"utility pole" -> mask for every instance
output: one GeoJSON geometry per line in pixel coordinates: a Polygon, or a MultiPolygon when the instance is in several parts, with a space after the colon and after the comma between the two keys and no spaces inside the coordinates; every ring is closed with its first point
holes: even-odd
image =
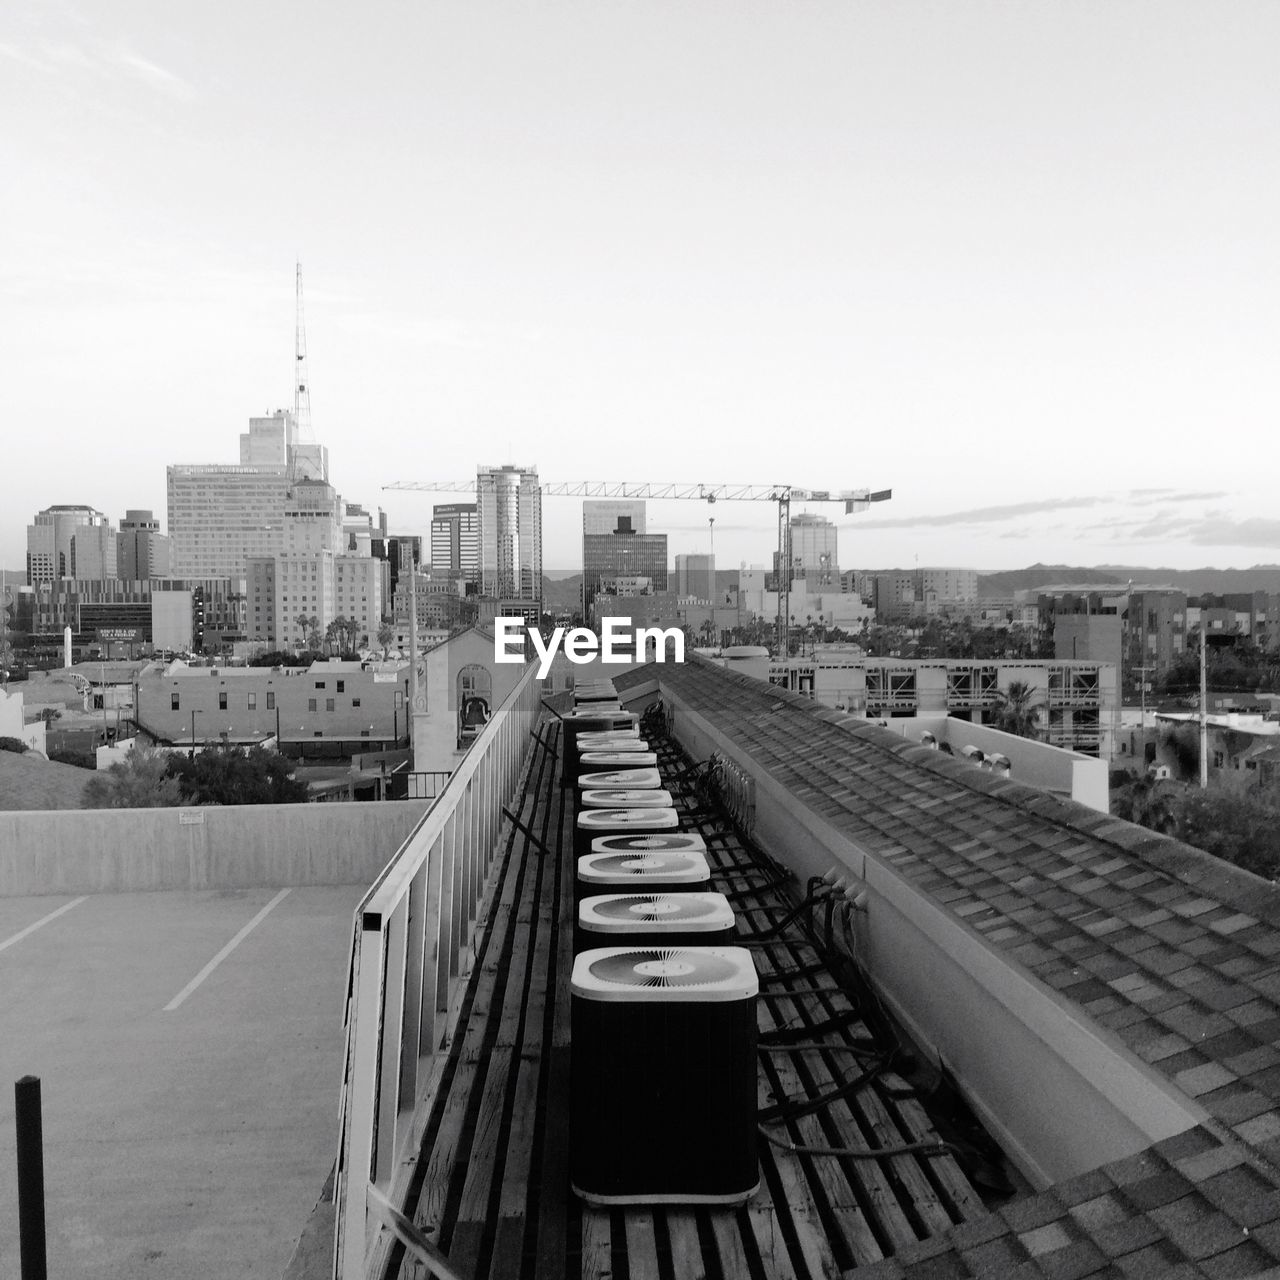
{"type": "Polygon", "coordinates": [[[1203,790],[1208,788],[1208,732],[1207,709],[1207,669],[1206,664],[1207,642],[1207,632],[1202,618],[1201,628],[1199,718],[1200,732],[1199,736],[1200,752],[1200,777],[1199,786],[1203,790]]]}

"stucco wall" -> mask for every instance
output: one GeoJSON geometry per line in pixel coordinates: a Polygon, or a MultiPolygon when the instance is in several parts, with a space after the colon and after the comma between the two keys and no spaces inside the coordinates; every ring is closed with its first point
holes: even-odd
{"type": "Polygon", "coordinates": [[[275,886],[370,884],[430,807],[427,801],[398,802],[112,810],[0,812],[0,896],[275,886]]]}

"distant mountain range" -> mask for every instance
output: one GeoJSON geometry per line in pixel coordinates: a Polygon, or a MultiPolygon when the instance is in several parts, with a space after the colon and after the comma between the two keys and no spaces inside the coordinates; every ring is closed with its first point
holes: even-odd
{"type": "Polygon", "coordinates": [[[1056,584],[1114,584],[1122,586],[1128,583],[1173,586],[1191,595],[1265,591],[1271,593],[1280,592],[1280,565],[1258,565],[1244,569],[1206,568],[1187,570],[1140,566],[1104,565],[1089,567],[1036,564],[1024,569],[978,574],[979,598],[1008,598],[1016,592],[1056,584]]]}

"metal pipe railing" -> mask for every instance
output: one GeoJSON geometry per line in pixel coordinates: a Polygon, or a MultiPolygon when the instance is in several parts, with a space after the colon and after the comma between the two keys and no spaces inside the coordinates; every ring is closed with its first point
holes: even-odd
{"type": "Polygon", "coordinates": [[[419,1118],[428,1114],[446,1050],[456,1024],[463,980],[469,971],[471,940],[496,850],[503,809],[517,793],[539,707],[541,687],[532,665],[484,728],[404,845],[384,868],[356,910],[349,975],[345,1072],[341,1098],[335,1236],[334,1280],[366,1280],[389,1221],[384,1206],[398,1207],[406,1191],[421,1137],[419,1118]]]}

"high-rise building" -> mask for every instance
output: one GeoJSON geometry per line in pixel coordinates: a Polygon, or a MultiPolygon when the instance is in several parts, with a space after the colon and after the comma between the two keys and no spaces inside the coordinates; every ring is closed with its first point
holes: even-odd
{"type": "Polygon", "coordinates": [[[715,580],[715,555],[701,554],[676,554],[675,559],[676,595],[683,599],[694,599],[712,602],[716,601],[715,580]]]}
{"type": "MultiPolygon", "coordinates": [[[[791,547],[791,572],[793,578],[804,577],[811,592],[839,590],[840,576],[838,556],[838,527],[825,516],[801,513],[791,516],[789,524],[791,547]]],[[[779,568],[775,552],[775,575],[779,568]]]]}
{"type": "Polygon", "coordinates": [[[246,577],[248,557],[274,556],[283,546],[286,504],[296,484],[327,485],[327,451],[320,445],[303,442],[291,412],[280,410],[268,417],[250,419],[250,431],[240,436],[240,466],[174,464],[167,468],[168,528],[171,541],[171,570],[176,577],[246,577]]]}
{"type": "Polygon", "coordinates": [[[542,553],[541,490],[536,469],[508,465],[498,468],[478,468],[476,485],[481,594],[500,601],[507,601],[527,612],[540,603],[542,596],[542,553]]]}
{"type": "Polygon", "coordinates": [[[328,457],[327,448],[304,438],[292,411],[278,409],[270,416],[250,419],[248,432],[240,434],[240,462],[242,466],[284,466],[295,479],[328,480],[328,457]]]}
{"type": "Polygon", "coordinates": [[[117,540],[117,576],[124,581],[137,581],[171,576],[171,539],[159,533],[160,525],[151,510],[129,509],[121,520],[117,540]]]}
{"type": "Polygon", "coordinates": [[[431,567],[434,574],[457,573],[463,581],[474,589],[479,588],[479,544],[477,503],[465,504],[443,504],[434,506],[430,532],[431,544],[431,567]]]}
{"type": "Polygon", "coordinates": [[[33,585],[65,578],[79,578],[99,581],[116,576],[114,535],[104,514],[89,506],[78,504],[58,504],[38,512],[27,529],[27,584],[33,585]],[[77,535],[81,535],[78,548],[76,543],[77,535]]]}
{"type": "Polygon", "coordinates": [[[667,535],[646,533],[645,503],[641,502],[607,501],[584,501],[583,506],[583,611],[585,619],[590,619],[595,598],[601,594],[613,595],[664,592],[668,589],[667,535]],[[636,585],[638,581],[646,585],[642,588],[636,585]]]}
{"type": "Polygon", "coordinates": [[[180,577],[245,577],[247,559],[252,556],[273,556],[280,549],[285,505],[291,484],[284,466],[177,465],[167,467],[167,512],[173,572],[180,577]]]}

